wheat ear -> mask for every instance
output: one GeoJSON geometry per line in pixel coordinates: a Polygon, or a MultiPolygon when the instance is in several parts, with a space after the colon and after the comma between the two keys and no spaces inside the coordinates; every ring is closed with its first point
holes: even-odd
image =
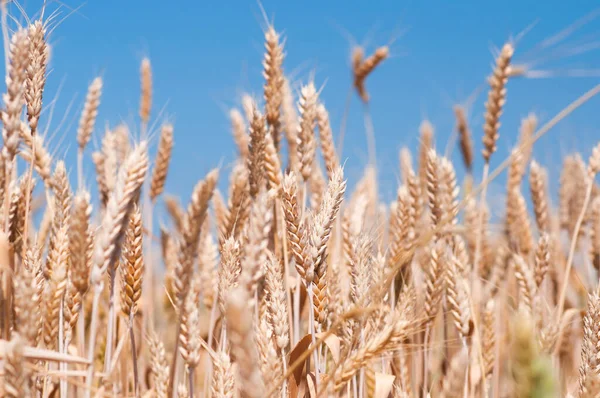
{"type": "Polygon", "coordinates": [[[152,202],[154,202],[159,195],[163,192],[166,179],[169,167],[173,145],[173,127],[170,123],[162,125],[157,154],[156,156],[155,165],[151,179],[149,195],[152,202]]]}
{"type": "Polygon", "coordinates": [[[283,98],[282,95],[282,89],[284,82],[283,71],[282,66],[284,57],[283,46],[280,42],[279,35],[271,25],[265,33],[265,53],[263,63],[263,76],[265,80],[264,88],[265,108],[265,112],[266,120],[269,125],[273,143],[277,153],[279,148],[280,136],[280,110],[283,98]]]}

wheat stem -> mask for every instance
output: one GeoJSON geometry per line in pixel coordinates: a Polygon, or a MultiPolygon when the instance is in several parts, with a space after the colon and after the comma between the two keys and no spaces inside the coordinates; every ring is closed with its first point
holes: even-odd
{"type": "Polygon", "coordinates": [[[590,200],[594,183],[591,177],[588,182],[583,203],[583,206],[577,220],[574,231],[572,235],[570,246],[564,273],[564,281],[561,287],[560,294],[557,304],[557,319],[561,319],[563,313],[566,296],[566,292],[570,281],[570,275],[574,256],[580,229],[584,219],[590,200]]]}

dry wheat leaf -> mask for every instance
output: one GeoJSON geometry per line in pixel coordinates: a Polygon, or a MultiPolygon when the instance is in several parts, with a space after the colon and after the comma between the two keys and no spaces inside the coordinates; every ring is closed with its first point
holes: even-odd
{"type": "Polygon", "coordinates": [[[395,376],[393,375],[376,372],[375,375],[375,390],[373,398],[387,398],[391,392],[395,378],[395,376]]]}

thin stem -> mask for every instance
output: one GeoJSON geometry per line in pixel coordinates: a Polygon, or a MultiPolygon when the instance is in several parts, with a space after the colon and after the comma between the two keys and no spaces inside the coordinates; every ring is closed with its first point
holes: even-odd
{"type": "Polygon", "coordinates": [[[188,390],[189,396],[190,398],[194,398],[194,369],[196,368],[189,368],[188,371],[188,379],[189,385],[188,390]]]}
{"type": "Polygon", "coordinates": [[[181,314],[178,318],[177,326],[175,336],[175,342],[174,346],[169,378],[168,389],[167,397],[173,397],[174,395],[175,387],[174,389],[175,378],[177,371],[178,359],[178,355],[179,337],[181,330],[181,314]]]}
{"type": "Polygon", "coordinates": [[[463,391],[463,398],[465,398],[469,397],[470,384],[469,379],[470,381],[470,376],[471,368],[469,359],[470,357],[469,345],[468,344],[466,338],[463,337],[462,341],[463,345],[467,352],[467,358],[465,374],[465,379],[463,391]]]}
{"type": "MultiPolygon", "coordinates": [[[[14,255],[10,260],[10,268],[6,270],[6,267],[2,273],[3,313],[3,334],[5,341],[10,339],[12,304],[12,272],[14,272],[14,255]]],[[[4,200],[4,223],[3,223],[5,232],[8,236],[9,215],[10,199],[10,186],[13,179],[13,161],[6,160],[5,172],[6,176],[4,200]]],[[[1,158],[0,161],[4,161],[1,158]]]]}
{"type": "Polygon", "coordinates": [[[489,162],[486,162],[484,166],[482,180],[482,188],[479,206],[478,207],[478,219],[477,228],[475,253],[474,258],[473,269],[471,273],[471,279],[470,284],[471,288],[473,288],[476,275],[477,271],[479,268],[479,264],[481,253],[481,249],[483,237],[483,233],[482,229],[484,217],[484,213],[482,210],[482,206],[484,206],[486,198],[488,181],[489,169],[489,162]]]}
{"type": "Polygon", "coordinates": [[[293,316],[294,320],[293,325],[294,325],[293,330],[293,341],[294,345],[299,341],[300,337],[300,299],[301,279],[299,274],[296,279],[296,287],[294,293],[294,307],[293,316]]]}
{"type": "Polygon", "coordinates": [[[425,330],[423,350],[423,387],[422,385],[423,393],[423,397],[427,397],[428,385],[428,366],[429,366],[428,362],[429,358],[428,351],[428,345],[430,334],[430,325],[427,325],[425,330]]]}
{"type": "Polygon", "coordinates": [[[88,342],[89,342],[87,358],[89,362],[88,367],[88,372],[86,378],[85,398],[89,398],[91,397],[94,369],[94,357],[98,317],[98,306],[103,284],[104,283],[100,282],[94,285],[94,294],[92,304],[91,322],[88,342]]]}
{"type": "MultiPolygon", "coordinates": [[[[208,340],[208,347],[212,349],[213,336],[216,324],[217,300],[219,294],[215,294],[213,298],[211,312],[209,329],[208,340]]],[[[205,372],[204,383],[204,396],[208,396],[208,393],[210,385],[209,381],[213,370],[211,366],[207,366],[207,371],[205,372]]]]}
{"type": "Polygon", "coordinates": [[[570,248],[565,269],[564,278],[558,303],[557,319],[560,320],[563,312],[566,295],[566,291],[569,283],[571,270],[579,232],[583,222],[587,208],[589,204],[594,183],[594,176],[589,176],[584,202],[572,235],[570,248]]]}
{"type": "MultiPolygon", "coordinates": [[[[64,297],[61,301],[59,311],[59,344],[58,348],[60,353],[66,353],[66,346],[64,338],[65,331],[64,330],[64,297]]],[[[60,396],[67,398],[67,382],[65,378],[61,378],[60,383],[60,396]]],[[[59,362],[59,368],[61,371],[66,370],[66,362],[59,362]]]]}
{"type": "Polygon", "coordinates": [[[137,354],[135,340],[134,325],[134,321],[133,310],[130,315],[129,323],[130,323],[129,327],[129,331],[131,342],[132,357],[132,361],[134,377],[134,389],[136,398],[139,398],[140,394],[139,383],[138,367],[137,360],[137,354]]]}
{"type": "Polygon", "coordinates": [[[109,369],[111,361],[112,356],[113,344],[113,339],[115,324],[115,279],[116,268],[114,264],[110,264],[109,275],[109,284],[110,282],[109,291],[109,307],[107,329],[107,334],[104,363],[104,372],[107,373],[109,369]]]}
{"type": "MultiPolygon", "coordinates": [[[[307,292],[309,303],[309,327],[313,346],[316,346],[317,342],[316,341],[315,325],[313,301],[313,284],[312,282],[307,285],[307,292]]],[[[318,391],[319,381],[319,370],[318,349],[313,350],[313,358],[315,370],[315,382],[317,391],[318,391]]]]}

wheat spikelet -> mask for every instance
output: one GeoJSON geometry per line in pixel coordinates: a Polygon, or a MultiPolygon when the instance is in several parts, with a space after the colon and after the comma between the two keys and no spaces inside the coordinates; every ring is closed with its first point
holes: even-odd
{"type": "MultiPolygon", "coordinates": [[[[479,228],[481,215],[480,213],[481,209],[477,205],[477,201],[473,198],[466,199],[463,215],[463,223],[465,227],[465,238],[468,246],[471,260],[473,259],[479,234],[484,233],[485,229],[486,228],[479,228]]],[[[485,224],[485,218],[483,224],[485,224]]],[[[485,227],[485,225],[481,226],[485,227]]]]}
{"type": "MultiPolygon", "coordinates": [[[[387,268],[395,267],[413,247],[416,234],[415,233],[416,221],[413,203],[415,199],[410,194],[406,186],[402,186],[398,189],[396,209],[390,216],[391,222],[394,221],[389,230],[390,238],[388,249],[388,255],[387,268]]],[[[399,293],[402,286],[406,284],[410,279],[410,263],[413,257],[409,257],[404,261],[400,272],[396,275],[395,285],[396,291],[399,293]]]]}
{"type": "Polygon", "coordinates": [[[242,163],[237,163],[231,172],[230,181],[228,207],[228,218],[225,224],[225,228],[223,234],[223,238],[227,238],[231,236],[239,236],[244,227],[249,214],[250,206],[249,179],[247,168],[242,163]]]}
{"type": "Polygon", "coordinates": [[[374,53],[363,61],[359,62],[362,57],[354,56],[353,68],[354,80],[354,86],[360,97],[365,103],[369,101],[369,96],[365,89],[364,84],[366,77],[382,62],[389,56],[389,49],[387,46],[383,46],[376,49],[374,53]]]}
{"type": "Polygon", "coordinates": [[[499,121],[505,101],[506,95],[506,85],[508,78],[508,73],[510,66],[510,62],[514,52],[512,44],[506,42],[496,60],[496,65],[489,80],[490,88],[486,104],[486,108],[483,140],[484,148],[482,152],[485,162],[488,163],[491,156],[496,150],[496,143],[499,136],[498,132],[500,125],[499,121]]]}
{"type": "Polygon", "coordinates": [[[357,303],[367,298],[372,284],[372,277],[374,264],[373,245],[372,238],[364,234],[355,238],[351,248],[353,251],[349,257],[349,264],[351,276],[350,297],[353,303],[357,303]]]}
{"type": "Polygon", "coordinates": [[[550,239],[547,234],[543,234],[539,238],[535,253],[534,275],[537,288],[539,289],[550,266],[550,239]]]}
{"type": "Polygon", "coordinates": [[[191,372],[198,364],[200,360],[200,346],[201,342],[200,331],[200,322],[201,322],[199,310],[200,302],[200,291],[201,287],[199,278],[194,278],[188,292],[181,310],[181,326],[179,336],[179,351],[191,372]]]}
{"type": "Polygon", "coordinates": [[[202,294],[203,305],[208,309],[212,309],[214,300],[216,296],[217,292],[218,276],[217,271],[219,252],[218,247],[213,238],[213,236],[209,229],[208,220],[205,220],[205,230],[201,236],[199,259],[198,258],[200,272],[199,276],[202,294]]]}
{"type": "Polygon", "coordinates": [[[273,214],[269,210],[274,195],[272,191],[266,192],[263,190],[258,196],[250,211],[246,240],[243,249],[241,264],[240,284],[244,286],[248,291],[248,296],[252,299],[257,292],[257,287],[259,279],[265,274],[263,269],[266,257],[266,249],[269,243],[269,236],[272,226],[272,220],[273,214]]]}
{"type": "Polygon", "coordinates": [[[530,113],[526,117],[522,119],[519,131],[519,143],[518,148],[522,155],[525,166],[529,161],[531,157],[533,146],[533,142],[532,138],[537,128],[537,118],[534,113],[530,113]]]}
{"type": "Polygon", "coordinates": [[[339,211],[346,187],[346,183],[343,179],[342,169],[338,167],[333,173],[319,211],[314,218],[310,231],[309,237],[311,258],[315,272],[313,291],[314,295],[313,300],[316,322],[323,324],[327,317],[326,309],[327,307],[327,291],[326,293],[327,281],[326,274],[327,270],[326,253],[333,225],[339,211]]]}
{"type": "Polygon", "coordinates": [[[308,232],[304,224],[300,218],[300,211],[298,202],[297,181],[296,174],[292,172],[285,175],[282,184],[282,204],[286,225],[286,233],[290,249],[294,257],[296,270],[301,277],[308,283],[314,281],[314,267],[310,262],[308,258],[308,232]]]}
{"type": "Polygon", "coordinates": [[[461,105],[457,105],[453,108],[456,120],[456,129],[459,135],[459,141],[460,145],[461,153],[465,167],[469,173],[472,171],[473,159],[474,158],[473,151],[473,144],[470,130],[468,124],[465,109],[461,105]]]}
{"type": "Polygon", "coordinates": [[[138,309],[138,304],[142,291],[142,282],[144,270],[144,260],[142,254],[143,250],[142,245],[142,222],[140,209],[135,205],[129,219],[129,224],[126,233],[125,244],[123,254],[123,260],[120,268],[122,280],[121,299],[121,312],[128,318],[133,317],[136,313],[138,309]]]}
{"type": "Polygon", "coordinates": [[[512,150],[510,158],[510,164],[508,172],[507,185],[507,193],[515,189],[520,189],[521,183],[525,173],[525,166],[524,156],[518,147],[512,150]]]}
{"type": "Polygon", "coordinates": [[[229,210],[222,193],[219,189],[215,189],[215,192],[213,193],[212,204],[214,215],[214,219],[218,235],[221,240],[226,234],[227,222],[229,218],[229,210]]]}
{"type": "Polygon", "coordinates": [[[298,104],[298,109],[300,116],[298,127],[297,140],[297,146],[298,158],[300,165],[299,170],[301,175],[305,181],[309,179],[314,161],[314,157],[316,149],[315,130],[317,114],[318,98],[318,94],[313,82],[311,82],[301,88],[298,104]]]}
{"type": "Polygon", "coordinates": [[[242,398],[258,398],[263,396],[261,392],[264,388],[262,378],[258,366],[258,355],[254,341],[253,324],[252,320],[253,316],[251,311],[248,311],[248,303],[249,297],[246,289],[238,288],[229,293],[226,303],[227,335],[233,356],[236,358],[238,374],[238,387],[242,398]]]}
{"type": "Polygon", "coordinates": [[[23,236],[26,222],[25,218],[27,213],[31,209],[26,209],[26,198],[28,193],[30,198],[35,185],[35,179],[32,180],[27,193],[28,186],[26,178],[22,178],[18,186],[15,184],[11,184],[13,192],[11,194],[9,206],[9,241],[13,246],[13,252],[22,257],[23,255],[22,251],[23,243],[27,238],[23,236]]]}
{"type": "Polygon", "coordinates": [[[427,191],[426,189],[429,204],[431,221],[434,227],[437,227],[440,223],[444,214],[444,193],[443,189],[445,188],[442,184],[441,178],[440,161],[434,149],[429,149],[427,157],[427,191]]]}
{"type": "Polygon", "coordinates": [[[167,359],[164,345],[159,339],[157,335],[153,333],[151,333],[148,340],[148,344],[151,358],[150,367],[153,383],[153,389],[157,398],[167,398],[168,396],[167,392],[169,373],[169,365],[167,359]]]}
{"type": "Polygon", "coordinates": [[[52,271],[44,296],[45,309],[43,330],[44,342],[47,349],[56,349],[59,329],[59,315],[67,285],[68,240],[67,225],[61,227],[57,234],[55,244],[52,250],[49,254],[49,262],[52,271]]]}
{"type": "Polygon", "coordinates": [[[278,394],[279,392],[275,383],[279,377],[281,377],[283,370],[282,364],[278,359],[276,348],[274,341],[273,333],[270,322],[263,316],[260,321],[255,326],[255,338],[258,351],[259,364],[262,374],[262,378],[266,388],[271,389],[275,388],[278,394]]]}
{"type": "Polygon", "coordinates": [[[442,186],[439,193],[442,197],[442,203],[444,219],[452,219],[451,224],[456,224],[457,221],[459,201],[458,197],[460,192],[456,182],[456,177],[453,165],[446,157],[442,157],[439,162],[440,180],[442,186]]]}
{"type": "Polygon", "coordinates": [[[112,132],[114,137],[114,143],[117,162],[120,168],[125,162],[125,161],[131,150],[130,135],[129,129],[126,124],[120,123],[114,128],[112,132]]]}
{"type": "Polygon", "coordinates": [[[265,34],[265,53],[263,63],[263,76],[265,80],[264,88],[265,108],[266,121],[271,127],[272,140],[276,151],[279,149],[280,133],[280,108],[283,100],[282,95],[282,88],[284,81],[282,66],[284,56],[283,45],[279,41],[279,34],[274,30],[273,26],[269,26],[265,34]]]}
{"type": "Polygon", "coordinates": [[[485,301],[495,296],[500,286],[503,282],[509,263],[511,253],[505,245],[501,243],[497,249],[494,258],[491,268],[487,277],[486,289],[484,293],[485,301]]]}
{"type": "Polygon", "coordinates": [[[90,203],[90,194],[84,190],[80,190],[74,198],[72,215],[70,219],[70,240],[69,244],[71,265],[69,277],[78,292],[82,295],[88,290],[89,284],[89,275],[93,245],[93,232],[90,223],[90,218],[92,211],[92,207],[90,203]]]}
{"type": "Polygon", "coordinates": [[[166,209],[169,214],[175,225],[176,230],[180,233],[182,233],[184,227],[185,213],[179,204],[178,199],[174,197],[169,195],[165,195],[164,200],[165,205],[166,209]]]}
{"type": "Polygon", "coordinates": [[[44,144],[44,138],[40,135],[32,136],[28,128],[21,123],[21,129],[20,131],[21,137],[26,146],[19,154],[28,162],[33,162],[35,170],[42,179],[48,188],[52,188],[51,173],[51,165],[52,159],[47,149],[44,144]]]}
{"type": "Polygon", "coordinates": [[[144,58],[141,62],[140,70],[141,84],[141,90],[140,107],[139,112],[140,118],[144,124],[147,124],[149,120],[152,102],[152,74],[150,61],[148,58],[144,58]]]}
{"type": "Polygon", "coordinates": [[[104,158],[103,163],[103,170],[105,182],[109,192],[114,190],[117,183],[119,165],[118,164],[118,156],[116,136],[113,132],[107,129],[102,140],[102,153],[104,158]]]}
{"type": "Polygon", "coordinates": [[[233,137],[236,144],[238,148],[239,154],[242,159],[246,159],[248,156],[249,140],[249,136],[246,130],[246,126],[242,114],[236,109],[231,109],[229,113],[229,117],[231,122],[231,128],[233,137]]]}
{"type": "Polygon", "coordinates": [[[265,137],[264,164],[265,172],[267,179],[269,189],[273,190],[277,192],[279,191],[283,177],[281,169],[280,161],[276,146],[274,144],[272,136],[269,134],[265,137]]]}
{"type": "Polygon", "coordinates": [[[533,250],[533,238],[529,222],[525,200],[519,189],[513,189],[507,193],[507,209],[506,220],[507,228],[510,239],[510,243],[516,248],[518,252],[526,256],[533,250]]]}
{"type": "Polygon", "coordinates": [[[495,354],[496,346],[496,334],[495,330],[496,328],[495,301],[491,299],[487,301],[487,302],[483,311],[482,318],[482,326],[483,330],[482,335],[482,352],[484,363],[484,377],[490,377],[493,371],[494,364],[496,353],[495,354]]]}
{"type": "Polygon", "coordinates": [[[531,162],[529,183],[537,227],[540,233],[548,232],[550,228],[550,223],[548,210],[547,189],[547,174],[545,169],[542,168],[535,160],[531,162]]]}
{"type": "Polygon", "coordinates": [[[346,357],[338,366],[336,371],[333,376],[333,380],[336,391],[339,391],[371,358],[392,346],[396,346],[406,339],[414,325],[408,322],[395,313],[389,324],[383,325],[375,334],[356,350],[346,357]]]}
{"type": "Polygon", "coordinates": [[[461,271],[465,267],[456,256],[450,256],[450,261],[444,273],[445,277],[446,295],[454,323],[461,338],[465,341],[470,334],[471,321],[471,317],[469,301],[469,291],[466,282],[462,276],[461,271]]]}
{"type": "Polygon", "coordinates": [[[207,174],[204,180],[197,183],[192,194],[192,197],[185,218],[184,227],[182,233],[182,238],[180,242],[179,259],[175,268],[174,285],[178,300],[182,304],[187,294],[190,284],[193,271],[193,266],[197,256],[198,248],[198,242],[203,224],[207,213],[209,202],[213,194],[218,178],[218,170],[214,169],[207,174]]]}
{"type": "Polygon", "coordinates": [[[104,272],[115,265],[121,253],[121,242],[125,234],[131,212],[136,199],[137,199],[148,168],[148,160],[145,141],[142,141],[130,154],[122,169],[121,182],[118,190],[113,192],[108,202],[101,229],[97,236],[94,249],[91,279],[91,284],[100,284],[104,272]]]}
{"type": "Polygon", "coordinates": [[[241,272],[240,251],[240,247],[239,242],[232,237],[225,239],[221,247],[221,263],[218,270],[218,303],[221,314],[225,315],[226,303],[227,294],[238,286],[238,279],[241,272]]]}
{"type": "Polygon", "coordinates": [[[39,20],[31,24],[28,29],[29,47],[29,64],[27,68],[27,77],[25,83],[25,99],[27,107],[27,113],[28,121],[33,136],[36,133],[42,106],[42,98],[46,80],[46,69],[49,52],[45,37],[46,30],[41,21],[39,20]]]}
{"type": "Polygon", "coordinates": [[[533,313],[533,307],[536,290],[536,285],[532,269],[525,261],[522,256],[517,255],[512,256],[512,263],[519,288],[520,296],[519,295],[520,302],[530,315],[533,313]]]}
{"type": "Polygon", "coordinates": [[[35,346],[40,332],[41,324],[41,310],[40,306],[42,298],[44,286],[44,280],[41,265],[41,260],[37,248],[30,246],[24,259],[23,266],[13,281],[14,289],[15,326],[16,330],[29,345],[35,346]]]}
{"type": "Polygon", "coordinates": [[[429,151],[433,148],[434,130],[432,124],[428,120],[424,120],[419,127],[420,136],[419,151],[418,173],[422,194],[427,195],[427,171],[429,156],[429,151]]]}
{"type": "Polygon", "coordinates": [[[321,102],[317,107],[316,116],[317,114],[317,122],[319,130],[319,135],[322,153],[329,180],[332,178],[332,174],[340,165],[336,151],[332,131],[330,124],[328,111],[321,102]]]}
{"type": "Polygon", "coordinates": [[[308,181],[308,189],[310,192],[310,197],[309,201],[311,210],[317,210],[320,206],[326,189],[327,183],[325,177],[319,164],[315,157],[314,163],[311,169],[311,174],[308,181]]]}
{"type": "MultiPolygon", "coordinates": [[[[53,250],[56,244],[56,240],[64,238],[59,236],[63,227],[68,226],[70,218],[71,192],[69,183],[64,163],[60,160],[57,164],[53,177],[55,194],[53,202],[54,202],[52,223],[48,248],[49,255],[47,260],[46,267],[44,271],[46,278],[50,278],[53,271],[53,266],[60,263],[57,259],[52,257],[59,252],[53,250]]],[[[66,253],[68,261],[69,253],[66,253]]]]}
{"type": "Polygon", "coordinates": [[[218,351],[213,358],[213,375],[211,383],[211,393],[214,398],[233,398],[235,391],[235,376],[234,369],[229,356],[226,352],[218,351]]]}
{"type": "Polygon", "coordinates": [[[155,201],[158,196],[163,192],[169,166],[173,144],[173,126],[167,123],[162,126],[155,164],[151,180],[150,191],[149,193],[151,201],[155,201]]]}
{"type": "Polygon", "coordinates": [[[580,395],[586,393],[587,388],[587,378],[598,378],[600,369],[600,362],[598,356],[600,349],[600,327],[597,322],[600,316],[600,299],[597,290],[588,296],[587,310],[583,319],[583,338],[581,352],[581,364],[579,370],[579,375],[580,395]]]}
{"type": "Polygon", "coordinates": [[[588,161],[588,166],[587,171],[588,175],[592,180],[600,171],[600,143],[599,142],[593,149],[588,161]]]}
{"type": "Polygon", "coordinates": [[[443,242],[438,242],[431,250],[430,260],[426,272],[424,284],[425,284],[425,290],[424,307],[426,322],[429,323],[433,322],[439,310],[440,303],[444,289],[444,270],[445,268],[441,262],[443,262],[445,258],[444,253],[445,248],[443,242]]]}
{"type": "Polygon", "coordinates": [[[410,149],[403,145],[399,152],[399,162],[402,180],[402,184],[408,184],[409,175],[414,174],[413,163],[412,155],[410,149]]]}
{"type": "MultiPolygon", "coordinates": [[[[29,52],[30,42],[27,33],[24,29],[19,29],[12,35],[8,57],[9,62],[6,74],[6,87],[7,91],[3,96],[5,108],[2,112],[2,119],[3,125],[2,134],[4,146],[3,145],[2,154],[6,161],[12,162],[16,154],[19,143],[19,132],[21,128],[21,114],[24,103],[25,103],[24,94],[25,83],[27,78],[27,70],[29,63],[29,52]]],[[[6,170],[11,170],[8,166],[6,170]]]]}
{"type": "Polygon", "coordinates": [[[103,86],[102,78],[96,77],[89,86],[83,110],[81,116],[77,133],[77,141],[79,146],[79,150],[82,152],[90,140],[94,127],[100,103],[100,98],[102,91],[102,84],[103,86]]]}
{"type": "Polygon", "coordinates": [[[64,293],[63,312],[64,325],[63,332],[65,341],[70,342],[72,339],[73,331],[76,326],[82,306],[82,295],[77,290],[70,279],[71,278],[67,278],[67,284],[65,294],[64,293]]]}
{"type": "Polygon", "coordinates": [[[579,175],[578,170],[583,163],[579,155],[569,155],[564,158],[560,177],[559,194],[559,220],[561,228],[568,228],[570,222],[569,220],[572,197],[578,180],[579,175]]]}
{"type": "Polygon", "coordinates": [[[283,354],[287,348],[290,339],[289,332],[288,318],[286,298],[286,293],[282,282],[284,273],[283,268],[280,262],[271,251],[267,251],[267,258],[265,264],[265,288],[267,292],[267,305],[269,316],[278,350],[283,354]]]}
{"type": "Polygon", "coordinates": [[[105,172],[104,168],[105,156],[100,152],[95,152],[91,155],[95,166],[97,187],[98,187],[98,193],[100,197],[101,204],[104,208],[108,202],[110,191],[107,184],[105,172]]]}
{"type": "Polygon", "coordinates": [[[250,137],[248,161],[248,169],[250,192],[250,196],[254,199],[265,183],[265,155],[266,137],[268,133],[266,126],[266,122],[264,117],[254,103],[253,105],[252,118],[250,124],[250,137]]]}

